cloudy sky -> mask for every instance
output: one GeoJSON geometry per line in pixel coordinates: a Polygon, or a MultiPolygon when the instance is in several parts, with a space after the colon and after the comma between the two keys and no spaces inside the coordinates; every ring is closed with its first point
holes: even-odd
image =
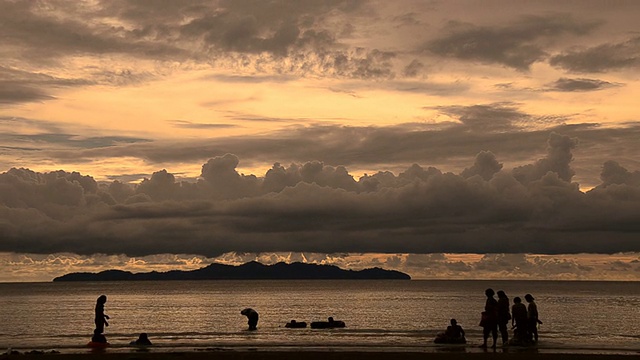
{"type": "Polygon", "coordinates": [[[156,0],[0,1],[0,281],[45,281],[67,272],[118,268],[136,271],[197,268],[212,262],[238,263],[250,260],[329,263],[351,268],[378,266],[403,270],[418,278],[485,278],[640,279],[640,118],[637,104],[640,87],[640,1],[425,1],[295,0],[173,1],[156,0]]]}

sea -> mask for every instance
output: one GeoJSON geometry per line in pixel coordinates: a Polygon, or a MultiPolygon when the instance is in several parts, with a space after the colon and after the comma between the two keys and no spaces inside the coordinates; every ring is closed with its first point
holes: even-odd
{"type": "Polygon", "coordinates": [[[540,339],[534,351],[543,352],[640,354],[640,284],[634,282],[560,281],[336,280],[295,281],[291,280],[210,280],[197,281],[86,282],[0,283],[0,350],[33,351],[85,352],[94,327],[93,319],[96,299],[104,293],[108,298],[104,312],[111,317],[104,333],[111,345],[107,351],[132,351],[129,343],[145,331],[153,343],[152,351],[257,350],[284,350],[425,351],[477,351],[482,341],[482,329],[478,325],[485,300],[484,289],[504,290],[510,299],[530,293],[535,297],[542,323],[539,328],[540,339]],[[432,343],[436,335],[444,330],[452,317],[465,329],[467,345],[440,345],[432,343]],[[293,319],[299,322],[325,321],[329,317],[344,321],[347,327],[340,329],[291,329],[284,326],[293,319]],[[260,314],[257,331],[247,331],[247,320],[239,311],[250,306],[260,314]]]}

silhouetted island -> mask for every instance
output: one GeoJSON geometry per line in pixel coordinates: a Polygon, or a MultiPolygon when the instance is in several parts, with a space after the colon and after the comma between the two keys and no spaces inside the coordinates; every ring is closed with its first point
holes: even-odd
{"type": "Polygon", "coordinates": [[[377,267],[356,271],[342,269],[336,266],[328,265],[307,264],[297,262],[289,264],[282,262],[272,265],[266,265],[253,261],[237,266],[218,264],[212,264],[200,269],[189,271],[174,270],[165,272],[132,273],[128,271],[114,270],[108,270],[97,273],[70,273],[53,279],[54,282],[63,281],[110,281],[155,280],[276,280],[347,279],[368,280],[375,279],[408,280],[412,279],[409,275],[395,270],[385,270],[377,267]]]}

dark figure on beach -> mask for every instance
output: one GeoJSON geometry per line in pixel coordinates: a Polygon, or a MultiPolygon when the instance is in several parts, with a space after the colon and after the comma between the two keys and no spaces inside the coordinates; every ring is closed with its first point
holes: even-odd
{"type": "Polygon", "coordinates": [[[507,326],[509,320],[511,320],[509,299],[504,291],[500,290],[497,292],[498,298],[498,326],[502,339],[503,346],[508,344],[509,336],[507,326]]]}
{"type": "Polygon", "coordinates": [[[482,318],[480,324],[483,328],[483,344],[481,345],[482,349],[487,347],[487,341],[490,334],[492,335],[493,343],[491,348],[496,348],[497,335],[498,329],[498,303],[494,297],[495,293],[493,289],[490,288],[485,290],[485,294],[487,298],[485,305],[484,311],[482,313],[482,318]]]}
{"type": "Polygon", "coordinates": [[[529,333],[533,336],[533,341],[536,342],[538,341],[538,333],[537,328],[538,324],[542,324],[543,323],[539,320],[539,316],[536,303],[534,301],[534,297],[530,294],[526,294],[524,299],[528,302],[527,311],[528,325],[528,329],[529,333]]]}
{"type": "Polygon", "coordinates": [[[95,328],[94,333],[91,339],[91,342],[96,343],[106,344],[107,342],[107,340],[105,336],[97,329],[96,330],[95,328]]]}
{"type": "Polygon", "coordinates": [[[451,319],[450,324],[444,333],[439,333],[434,341],[435,343],[460,344],[466,343],[465,334],[464,330],[461,326],[457,324],[457,319],[451,319]]]}
{"type": "Polygon", "coordinates": [[[527,310],[526,306],[522,303],[520,297],[516,297],[513,299],[514,303],[511,310],[512,314],[512,327],[514,330],[514,343],[522,344],[530,341],[528,337],[528,319],[527,310]]]}
{"type": "Polygon", "coordinates": [[[144,346],[151,346],[152,344],[148,337],[148,334],[146,333],[141,333],[138,339],[130,343],[131,345],[144,346]]]}
{"type": "Polygon", "coordinates": [[[94,318],[96,329],[95,327],[94,333],[100,334],[104,333],[104,327],[109,325],[107,321],[110,317],[104,313],[104,305],[107,300],[107,295],[101,295],[97,300],[95,308],[95,318],[94,318]]]}
{"type": "Polygon", "coordinates": [[[257,325],[259,318],[259,317],[258,313],[254,310],[250,308],[246,308],[241,311],[241,314],[246,316],[248,319],[248,323],[249,327],[248,330],[257,330],[257,325]]]}
{"type": "Polygon", "coordinates": [[[292,320],[284,326],[287,328],[305,328],[307,327],[307,323],[305,322],[297,322],[296,320],[292,320]]]}

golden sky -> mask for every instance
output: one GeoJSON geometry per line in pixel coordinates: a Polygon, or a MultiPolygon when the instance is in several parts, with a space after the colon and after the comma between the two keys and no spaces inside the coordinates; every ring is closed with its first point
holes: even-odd
{"type": "Polygon", "coordinates": [[[0,223],[0,251],[19,254],[98,253],[152,256],[156,253],[192,253],[212,259],[229,252],[400,253],[611,253],[640,251],[638,240],[640,204],[640,156],[637,96],[640,91],[640,38],[637,27],[638,1],[403,1],[326,0],[320,1],[126,1],[4,1],[0,1],[0,165],[0,208],[4,221],[0,223]],[[162,236],[149,213],[166,215],[162,236]],[[171,243],[193,238],[184,251],[171,243]],[[330,241],[336,232],[342,234],[339,245],[330,241]],[[126,245],[142,236],[144,245],[126,245]],[[119,246],[101,246],[107,238],[119,246]]]}

